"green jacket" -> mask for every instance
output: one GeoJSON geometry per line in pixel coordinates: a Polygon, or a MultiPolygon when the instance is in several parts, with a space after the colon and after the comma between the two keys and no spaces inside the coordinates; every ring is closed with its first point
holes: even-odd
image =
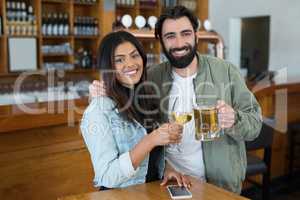
{"type": "MultiPolygon", "coordinates": [[[[245,145],[245,141],[249,141],[255,139],[259,134],[262,124],[261,112],[260,107],[254,96],[247,88],[243,79],[240,75],[237,68],[228,62],[217,58],[197,54],[198,60],[198,71],[194,83],[195,91],[198,103],[204,99],[208,102],[219,99],[223,100],[233,108],[236,112],[235,116],[236,121],[232,128],[224,130],[224,134],[219,140],[208,142],[202,142],[205,171],[207,181],[211,183],[237,193],[241,193],[242,182],[245,178],[246,168],[247,163],[245,145]]],[[[148,80],[154,82],[158,87],[156,93],[159,92],[159,101],[157,101],[160,111],[160,122],[168,122],[168,100],[169,94],[172,84],[172,68],[169,62],[150,67],[147,72],[148,74],[148,80]]]]}

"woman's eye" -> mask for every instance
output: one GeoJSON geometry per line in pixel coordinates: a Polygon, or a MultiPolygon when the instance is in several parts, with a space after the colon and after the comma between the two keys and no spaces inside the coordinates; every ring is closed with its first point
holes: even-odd
{"type": "Polygon", "coordinates": [[[118,63],[122,63],[122,59],[115,59],[115,63],[118,64],[118,63]]]}

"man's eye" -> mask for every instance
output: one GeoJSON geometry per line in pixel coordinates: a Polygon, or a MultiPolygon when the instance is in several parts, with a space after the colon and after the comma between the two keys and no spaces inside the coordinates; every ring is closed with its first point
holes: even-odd
{"type": "Polygon", "coordinates": [[[133,58],[137,58],[140,57],[139,53],[134,54],[132,56],[133,58]]]}
{"type": "Polygon", "coordinates": [[[190,36],[192,34],[189,32],[185,33],[183,33],[183,36],[190,36]]]}
{"type": "Polygon", "coordinates": [[[165,37],[168,39],[174,39],[176,37],[174,35],[170,35],[170,36],[165,37]]]}

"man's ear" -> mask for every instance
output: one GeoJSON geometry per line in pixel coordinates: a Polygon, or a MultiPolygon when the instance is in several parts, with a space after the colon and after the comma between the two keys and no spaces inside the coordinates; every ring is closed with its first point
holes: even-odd
{"type": "Polygon", "coordinates": [[[195,34],[195,39],[197,45],[199,41],[198,35],[198,31],[196,31],[195,34]]]}

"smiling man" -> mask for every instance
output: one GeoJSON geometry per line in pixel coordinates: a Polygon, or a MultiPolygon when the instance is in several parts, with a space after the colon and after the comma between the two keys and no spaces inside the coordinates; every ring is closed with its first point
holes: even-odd
{"type": "MultiPolygon", "coordinates": [[[[195,140],[195,128],[193,120],[185,125],[184,128],[182,141],[178,148],[166,147],[165,156],[168,164],[183,174],[189,175],[216,185],[237,193],[241,192],[242,181],[245,179],[246,161],[245,141],[255,139],[259,134],[262,122],[261,117],[260,108],[254,96],[247,88],[236,67],[230,63],[220,59],[199,54],[197,51],[197,38],[196,33],[198,25],[198,20],[189,10],[182,6],[178,6],[168,10],[160,16],[156,25],[155,32],[156,37],[160,40],[164,53],[169,61],[155,66],[150,67],[148,71],[148,80],[153,82],[161,89],[160,108],[161,122],[168,121],[168,113],[174,110],[183,110],[186,112],[192,112],[193,106],[191,99],[196,99],[197,104],[204,101],[210,103],[217,102],[217,107],[219,115],[219,121],[224,134],[217,140],[213,141],[203,142],[195,140]],[[180,102],[175,105],[175,101],[180,102]]],[[[168,179],[168,173],[165,174],[166,179],[168,179]]]]}

